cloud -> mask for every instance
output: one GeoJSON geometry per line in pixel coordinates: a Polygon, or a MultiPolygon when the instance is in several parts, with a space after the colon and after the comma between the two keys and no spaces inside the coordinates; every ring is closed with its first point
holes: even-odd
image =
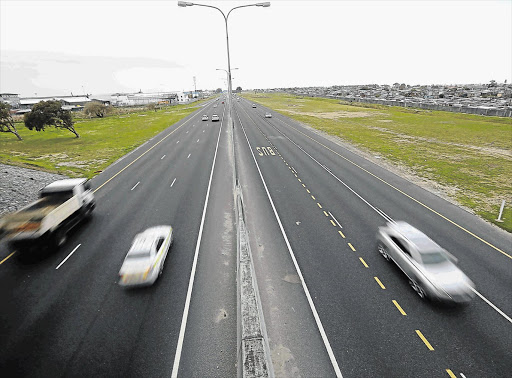
{"type": "Polygon", "coordinates": [[[56,52],[36,51],[0,51],[0,92],[18,93],[23,96],[32,96],[35,92],[39,96],[60,94],[105,93],[129,91],[142,88],[146,88],[148,84],[154,87],[166,83],[165,78],[175,74],[184,67],[174,62],[162,59],[129,57],[82,56],[56,52]],[[153,72],[158,72],[160,78],[156,78],[153,72]],[[145,84],[149,78],[150,83],[145,84]],[[155,85],[156,80],[160,83],[155,85]]]}

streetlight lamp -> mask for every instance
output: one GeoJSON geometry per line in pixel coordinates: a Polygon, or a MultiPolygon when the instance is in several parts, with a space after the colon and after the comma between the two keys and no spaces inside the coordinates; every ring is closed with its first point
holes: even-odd
{"type": "MultiPolygon", "coordinates": [[[[218,68],[215,70],[220,70],[226,72],[228,81],[229,81],[229,72],[225,69],[218,68]]],[[[231,71],[238,70],[238,68],[232,68],[231,71]]],[[[228,90],[229,92],[229,87],[228,90]]],[[[232,77],[231,79],[233,79],[232,77]]]]}
{"type": "Polygon", "coordinates": [[[201,6],[215,9],[219,11],[223,16],[225,21],[226,37],[227,54],[228,68],[227,72],[228,78],[228,95],[229,107],[231,111],[231,104],[232,86],[230,60],[229,44],[228,27],[228,18],[231,12],[236,9],[240,8],[253,6],[262,7],[269,7],[271,2],[263,2],[252,4],[243,5],[232,8],[226,15],[222,10],[214,6],[183,1],[178,1],[178,6],[182,7],[195,6],[201,6]]]}

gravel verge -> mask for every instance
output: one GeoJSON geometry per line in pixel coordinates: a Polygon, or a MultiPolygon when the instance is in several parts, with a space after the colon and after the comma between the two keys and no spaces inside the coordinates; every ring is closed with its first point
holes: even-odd
{"type": "Polygon", "coordinates": [[[30,169],[0,164],[0,216],[13,212],[34,201],[38,198],[38,193],[40,189],[54,181],[67,178],[66,176],[30,169]]]}

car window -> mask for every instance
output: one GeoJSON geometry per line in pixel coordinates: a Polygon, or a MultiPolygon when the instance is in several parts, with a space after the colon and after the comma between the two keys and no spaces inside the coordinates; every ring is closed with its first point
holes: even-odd
{"type": "Polygon", "coordinates": [[[448,260],[445,255],[440,252],[434,252],[430,253],[427,253],[421,254],[421,258],[423,262],[425,265],[430,264],[437,264],[445,262],[448,260]]]}
{"type": "Polygon", "coordinates": [[[131,259],[142,258],[147,258],[151,257],[151,250],[133,250],[128,254],[127,258],[131,259]]]}
{"type": "Polygon", "coordinates": [[[397,238],[392,236],[390,237],[393,242],[405,253],[410,257],[411,257],[411,253],[410,252],[403,242],[402,242],[397,238]]]}
{"type": "Polygon", "coordinates": [[[165,239],[161,237],[161,239],[160,237],[157,241],[156,248],[157,253],[159,251],[165,239]]]}

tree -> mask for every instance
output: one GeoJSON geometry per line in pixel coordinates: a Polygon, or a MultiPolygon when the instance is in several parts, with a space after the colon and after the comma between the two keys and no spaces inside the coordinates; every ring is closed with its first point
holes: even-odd
{"type": "Polygon", "coordinates": [[[78,139],[79,135],[74,128],[71,113],[69,110],[62,109],[62,104],[58,101],[41,101],[33,106],[32,110],[24,115],[24,119],[25,125],[29,130],[44,131],[47,126],[53,126],[57,128],[67,129],[69,131],[75,134],[78,139]]]}
{"type": "Polygon", "coordinates": [[[106,106],[100,102],[96,101],[91,101],[93,102],[90,102],[85,105],[84,112],[85,114],[90,116],[94,115],[97,117],[102,118],[107,112],[107,106],[106,106]]]}
{"type": "Polygon", "coordinates": [[[236,88],[236,92],[240,93],[241,91],[242,93],[242,89],[241,86],[239,86],[236,88]]]}
{"type": "Polygon", "coordinates": [[[222,89],[221,88],[217,88],[215,92],[218,93],[222,93],[222,89]]]}
{"type": "Polygon", "coordinates": [[[10,132],[16,135],[19,140],[22,140],[21,136],[19,135],[15,126],[14,121],[10,113],[10,108],[12,107],[8,104],[4,102],[0,101],[0,132],[10,132]]]}

